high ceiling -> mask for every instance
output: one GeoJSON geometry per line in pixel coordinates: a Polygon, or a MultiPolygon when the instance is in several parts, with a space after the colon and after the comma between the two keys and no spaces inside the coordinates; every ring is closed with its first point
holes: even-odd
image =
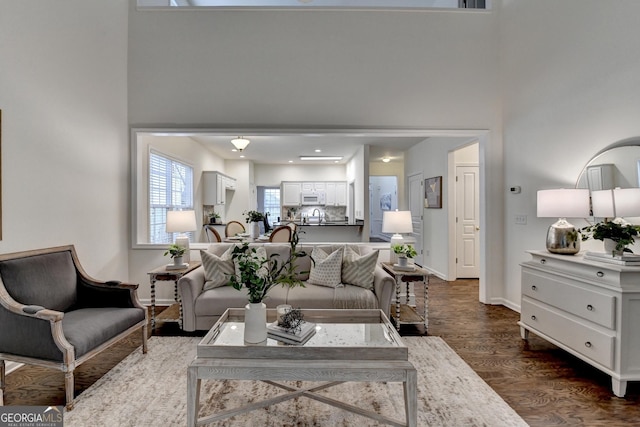
{"type": "Polygon", "coordinates": [[[346,164],[362,145],[370,145],[370,161],[376,161],[388,156],[392,162],[403,161],[405,151],[416,144],[428,138],[424,136],[371,136],[316,134],[298,135],[259,135],[243,134],[241,135],[195,135],[190,137],[224,159],[240,159],[251,160],[258,164],[333,164],[335,161],[300,161],[299,156],[342,156],[342,160],[336,163],[346,164]],[[243,152],[232,151],[233,147],[231,140],[240,136],[252,141],[243,152]]]}

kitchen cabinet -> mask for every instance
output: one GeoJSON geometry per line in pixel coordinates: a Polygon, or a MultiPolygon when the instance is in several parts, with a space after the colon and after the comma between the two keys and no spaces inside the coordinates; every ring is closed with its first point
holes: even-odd
{"type": "Polygon", "coordinates": [[[347,206],[347,186],[346,182],[326,182],[326,197],[325,201],[327,206],[347,206]]]}
{"type": "Polygon", "coordinates": [[[301,183],[302,187],[302,192],[325,192],[326,190],[326,183],[324,182],[303,182],[301,183]]]}
{"type": "Polygon", "coordinates": [[[281,200],[282,206],[300,206],[301,202],[302,184],[301,182],[284,182],[284,180],[281,184],[281,200]]]}
{"type": "Polygon", "coordinates": [[[216,171],[203,171],[203,205],[224,205],[226,202],[226,191],[229,190],[233,191],[236,187],[236,180],[233,178],[216,171]]]}
{"type": "Polygon", "coordinates": [[[615,395],[621,397],[625,396],[627,381],[640,381],[640,336],[637,332],[637,324],[640,317],[640,268],[584,260],[581,255],[570,256],[553,254],[541,251],[529,251],[533,259],[522,264],[522,292],[520,326],[522,338],[526,340],[530,331],[554,344],[589,364],[611,376],[612,388],[615,395]]]}

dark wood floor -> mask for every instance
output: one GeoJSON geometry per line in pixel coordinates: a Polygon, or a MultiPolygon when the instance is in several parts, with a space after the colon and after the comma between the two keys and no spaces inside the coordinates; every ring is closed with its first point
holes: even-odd
{"type": "MultiPolygon", "coordinates": [[[[610,388],[610,378],[576,358],[533,335],[528,342],[521,340],[517,323],[519,314],[500,306],[488,306],[478,302],[478,283],[474,280],[462,280],[447,283],[432,277],[429,289],[429,335],[440,336],[508,403],[532,426],[640,426],[640,382],[629,384],[626,398],[622,399],[614,396],[610,388]]],[[[21,368],[7,377],[5,405],[63,405],[64,396],[62,373],[49,369],[28,366],[21,368]]],[[[136,334],[76,369],[76,393],[80,393],[141,344],[141,338],[136,334]]],[[[180,333],[174,323],[166,323],[157,330],[161,335],[171,335],[180,333]]],[[[425,334],[421,326],[402,325],[401,333],[405,335],[425,334]]],[[[423,302],[417,286],[418,304],[423,302]]]]}

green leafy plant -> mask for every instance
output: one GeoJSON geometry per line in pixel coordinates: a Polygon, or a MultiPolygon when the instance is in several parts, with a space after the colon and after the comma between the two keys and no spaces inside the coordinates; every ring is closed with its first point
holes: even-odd
{"type": "Polygon", "coordinates": [[[414,249],[413,245],[407,244],[396,244],[392,245],[392,247],[393,252],[400,256],[404,256],[408,258],[414,258],[417,254],[416,250],[414,249]]]}
{"type": "Polygon", "coordinates": [[[164,253],[163,255],[165,256],[170,255],[171,258],[174,258],[183,256],[186,250],[186,248],[182,246],[175,244],[171,244],[168,248],[164,253]]]}
{"type": "Polygon", "coordinates": [[[209,214],[209,218],[212,219],[219,219],[221,215],[216,212],[212,212],[209,214]]]}
{"type": "Polygon", "coordinates": [[[279,259],[279,254],[273,254],[266,259],[258,256],[256,248],[246,243],[234,247],[232,258],[238,267],[239,275],[230,275],[230,284],[237,290],[247,289],[249,303],[259,303],[263,301],[272,287],[278,284],[291,287],[304,286],[303,282],[299,279],[296,264],[297,259],[306,256],[306,252],[297,250],[297,245],[299,240],[296,232],[294,232],[291,239],[289,257],[285,260],[279,259]]]}
{"type": "Polygon", "coordinates": [[[265,217],[263,213],[253,210],[242,212],[245,217],[246,223],[257,222],[263,222],[265,217]]]}
{"type": "Polygon", "coordinates": [[[583,242],[591,238],[598,240],[611,239],[616,243],[615,251],[633,252],[625,246],[635,243],[635,237],[639,235],[640,226],[626,223],[618,220],[600,222],[586,227],[581,228],[583,242]]]}

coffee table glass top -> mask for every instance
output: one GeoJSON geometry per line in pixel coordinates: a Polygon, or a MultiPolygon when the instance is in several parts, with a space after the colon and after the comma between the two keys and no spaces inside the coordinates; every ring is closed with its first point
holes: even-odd
{"type": "MultiPolygon", "coordinates": [[[[227,351],[238,357],[250,357],[249,354],[256,356],[262,352],[266,355],[274,356],[279,352],[311,351],[320,349],[331,349],[333,355],[343,352],[347,353],[356,349],[386,349],[390,351],[398,350],[402,353],[406,352],[406,348],[396,330],[380,310],[302,310],[306,321],[316,323],[316,329],[315,334],[303,344],[297,344],[289,345],[269,337],[265,342],[258,344],[249,344],[244,342],[244,309],[228,309],[225,313],[198,345],[198,356],[226,357],[227,351]]],[[[275,310],[269,309],[267,313],[267,322],[275,321],[276,315],[275,310]]]]}

